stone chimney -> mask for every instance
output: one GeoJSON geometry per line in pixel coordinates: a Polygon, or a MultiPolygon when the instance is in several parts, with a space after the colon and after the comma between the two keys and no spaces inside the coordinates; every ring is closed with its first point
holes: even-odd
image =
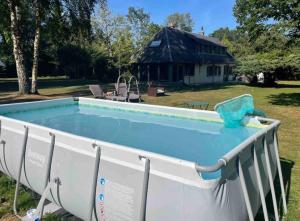
{"type": "Polygon", "coordinates": [[[169,22],[167,26],[167,27],[171,28],[175,28],[175,24],[173,22],[169,22]]]}
{"type": "Polygon", "coordinates": [[[199,34],[203,36],[205,36],[204,27],[202,25],[201,30],[199,34]]]}

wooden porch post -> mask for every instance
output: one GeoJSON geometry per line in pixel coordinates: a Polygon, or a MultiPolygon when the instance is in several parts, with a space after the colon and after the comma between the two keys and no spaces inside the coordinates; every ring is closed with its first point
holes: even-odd
{"type": "Polygon", "coordinates": [[[140,82],[141,78],[140,80],[141,77],[140,68],[140,64],[138,64],[138,78],[140,82]]]}
{"type": "Polygon", "coordinates": [[[178,64],[176,64],[176,81],[179,81],[179,73],[180,65],[178,64]]]}
{"type": "Polygon", "coordinates": [[[173,66],[174,65],[170,64],[168,66],[168,81],[172,82],[173,80],[173,66]]]}
{"type": "Polygon", "coordinates": [[[157,78],[159,82],[160,80],[160,64],[158,64],[157,69],[157,78]]]}
{"type": "Polygon", "coordinates": [[[148,63],[147,68],[147,81],[149,85],[150,79],[150,66],[148,63]]]}

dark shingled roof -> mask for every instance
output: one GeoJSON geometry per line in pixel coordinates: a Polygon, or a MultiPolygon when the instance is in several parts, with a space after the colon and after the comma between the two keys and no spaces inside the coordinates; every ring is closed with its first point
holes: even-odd
{"type": "Polygon", "coordinates": [[[234,58],[231,54],[227,52],[227,49],[218,39],[197,34],[181,31],[180,30],[168,27],[166,27],[161,29],[142,51],[140,55],[137,59],[137,63],[142,63],[146,64],[155,63],[200,63],[204,64],[211,63],[234,63],[234,58]],[[225,54],[217,54],[199,53],[196,48],[200,46],[208,45],[220,47],[226,50],[225,54]],[[158,41],[162,41],[158,47],[152,47],[150,46],[153,41],[158,41]]]}

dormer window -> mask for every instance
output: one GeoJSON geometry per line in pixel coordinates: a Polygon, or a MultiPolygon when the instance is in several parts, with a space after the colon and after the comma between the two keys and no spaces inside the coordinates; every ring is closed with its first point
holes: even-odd
{"type": "Polygon", "coordinates": [[[155,40],[150,43],[150,47],[159,47],[161,43],[161,40],[155,40]]]}

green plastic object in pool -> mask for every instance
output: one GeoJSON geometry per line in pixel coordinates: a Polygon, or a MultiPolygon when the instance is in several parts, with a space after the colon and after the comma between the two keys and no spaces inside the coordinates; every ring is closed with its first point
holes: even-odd
{"type": "Polygon", "coordinates": [[[252,95],[248,94],[245,94],[225,101],[216,105],[214,109],[220,114],[220,116],[224,121],[225,128],[226,127],[233,128],[241,126],[243,120],[246,115],[253,115],[255,110],[252,95]]]}

